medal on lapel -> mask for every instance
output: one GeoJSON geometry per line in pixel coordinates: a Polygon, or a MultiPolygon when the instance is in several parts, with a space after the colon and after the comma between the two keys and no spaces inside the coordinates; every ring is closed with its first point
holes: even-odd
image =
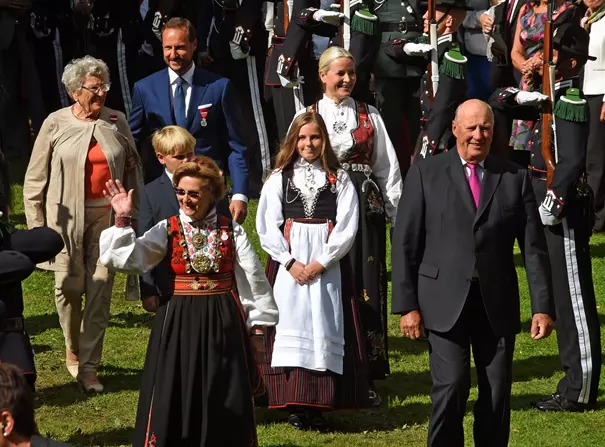
{"type": "Polygon", "coordinates": [[[206,127],[207,126],[207,122],[206,118],[208,114],[208,108],[207,108],[203,106],[199,106],[198,108],[200,115],[201,119],[200,123],[202,127],[206,127]]]}
{"type": "Polygon", "coordinates": [[[331,187],[330,189],[332,193],[336,193],[336,177],[334,173],[330,173],[328,177],[328,180],[331,185],[331,187]]]}
{"type": "Polygon", "coordinates": [[[110,115],[111,128],[116,131],[118,130],[117,123],[117,115],[110,115]]]}

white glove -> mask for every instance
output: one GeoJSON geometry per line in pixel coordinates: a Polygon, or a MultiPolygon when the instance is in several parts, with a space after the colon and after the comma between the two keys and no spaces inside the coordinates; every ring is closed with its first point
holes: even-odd
{"type": "Polygon", "coordinates": [[[537,105],[549,99],[548,96],[544,95],[539,92],[534,92],[520,91],[515,95],[516,102],[520,105],[537,105]]]}
{"type": "Polygon", "coordinates": [[[336,26],[340,26],[341,23],[344,18],[345,17],[343,13],[319,9],[313,13],[313,20],[336,26]]]}
{"type": "Polygon", "coordinates": [[[231,55],[232,55],[233,59],[237,60],[244,59],[250,54],[243,52],[240,45],[230,41],[229,43],[231,55]]]}
{"type": "Polygon", "coordinates": [[[558,218],[552,214],[546,206],[542,203],[539,207],[539,212],[541,220],[543,225],[548,226],[552,226],[557,225],[561,223],[561,219],[558,218]]]}
{"type": "Polygon", "coordinates": [[[431,52],[432,46],[428,44],[416,43],[406,43],[403,48],[405,53],[410,56],[423,56],[431,52]]]}
{"type": "Polygon", "coordinates": [[[304,76],[300,76],[300,77],[294,79],[290,79],[285,77],[278,73],[282,87],[287,88],[292,88],[297,87],[303,84],[304,84],[304,76]]]}

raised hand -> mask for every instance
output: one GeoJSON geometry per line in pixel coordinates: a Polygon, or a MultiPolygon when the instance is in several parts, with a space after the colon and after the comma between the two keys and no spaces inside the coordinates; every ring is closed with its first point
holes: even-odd
{"type": "Polygon", "coordinates": [[[131,216],[133,207],[132,197],[134,190],[132,189],[127,192],[119,180],[109,180],[106,184],[106,188],[103,192],[104,196],[109,199],[114,210],[117,216],[131,216]]]}

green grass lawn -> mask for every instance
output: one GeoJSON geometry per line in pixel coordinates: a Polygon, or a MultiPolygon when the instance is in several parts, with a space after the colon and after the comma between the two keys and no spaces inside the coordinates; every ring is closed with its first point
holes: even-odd
{"type": "MultiPolygon", "coordinates": [[[[54,304],[53,291],[53,274],[37,270],[23,285],[27,324],[35,351],[38,370],[37,416],[42,434],[80,446],[129,446],[134,424],[140,379],[152,318],[137,302],[129,302],[124,299],[124,277],[119,275],[115,283],[109,328],[106,335],[100,375],[107,392],[98,396],[88,396],[82,393],[64,366],[64,343],[54,304]]],[[[333,428],[332,433],[298,432],[284,423],[284,413],[260,410],[257,414],[260,444],[267,447],[320,446],[425,446],[430,409],[430,383],[427,343],[402,339],[399,335],[397,317],[390,316],[389,337],[391,376],[378,385],[384,402],[380,409],[357,412],[341,412],[328,415],[333,428]]],[[[555,335],[541,342],[532,341],[528,333],[530,308],[524,271],[519,270],[522,296],[523,332],[518,336],[513,369],[512,413],[510,446],[605,446],[605,411],[600,410],[579,414],[544,414],[529,408],[529,403],[536,398],[553,392],[561,374],[555,335]]],[[[594,280],[602,323],[605,301],[605,236],[597,235],[592,238],[594,280]]],[[[15,174],[13,222],[24,224],[22,201],[21,175],[15,174]]],[[[472,407],[477,396],[477,388],[473,386],[465,419],[466,445],[472,445],[472,407]]],[[[258,249],[258,240],[254,230],[255,202],[245,225],[249,235],[258,249]]],[[[602,380],[600,390],[602,396],[605,386],[602,380]]],[[[263,261],[267,258],[258,250],[263,261]]]]}

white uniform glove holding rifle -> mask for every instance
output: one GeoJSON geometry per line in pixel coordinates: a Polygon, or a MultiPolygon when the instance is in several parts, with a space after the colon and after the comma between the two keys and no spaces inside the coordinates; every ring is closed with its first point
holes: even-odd
{"type": "Polygon", "coordinates": [[[340,26],[343,19],[344,21],[345,15],[340,12],[328,11],[319,9],[313,13],[313,20],[321,22],[335,26],[340,26]]]}
{"type": "Polygon", "coordinates": [[[515,95],[516,102],[520,105],[528,105],[528,106],[541,104],[549,99],[548,96],[536,91],[520,91],[515,95]]]}
{"type": "Polygon", "coordinates": [[[409,56],[423,56],[431,52],[432,48],[431,44],[415,43],[406,43],[403,47],[404,52],[409,56]]]}

